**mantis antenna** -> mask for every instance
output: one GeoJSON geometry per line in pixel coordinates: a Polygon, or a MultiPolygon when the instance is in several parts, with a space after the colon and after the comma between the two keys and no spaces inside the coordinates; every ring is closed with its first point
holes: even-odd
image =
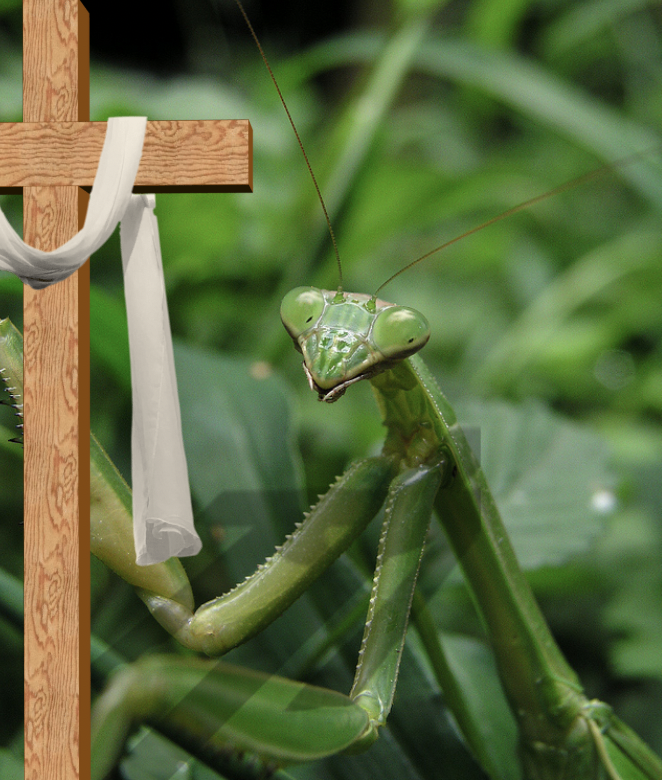
{"type": "MultiPolygon", "coordinates": [[[[506,210],[498,215],[438,246],[430,250],[404,266],[379,286],[372,296],[372,301],[376,300],[378,293],[396,278],[424,260],[471,235],[553,196],[581,185],[623,166],[648,155],[651,150],[630,154],[613,163],[608,163],[562,184],[540,195],[534,197],[506,210]]],[[[255,31],[240,0],[235,0],[252,36],[278,94],[302,153],[322,208],[332,242],[337,263],[339,278],[338,292],[342,294],[343,286],[342,267],[337,243],[329,215],[320,189],[302,141],[273,72],[255,31]]]]}
{"type": "Polygon", "coordinates": [[[270,65],[254,29],[240,0],[235,0],[254,40],[269,74],[274,84],[282,104],[295,135],[314,185],[319,200],[324,214],[333,246],[338,268],[339,280],[338,292],[342,292],[343,284],[343,279],[341,262],[338,248],[335,236],[325,203],[308,157],[301,139],[294,122],[270,65]]]}
{"type": "Polygon", "coordinates": [[[649,150],[633,153],[613,163],[607,163],[600,167],[583,174],[556,187],[542,194],[527,200],[511,208],[473,228],[434,248],[409,263],[395,273],[379,286],[373,295],[373,301],[380,291],[396,278],[422,261],[467,237],[480,231],[499,221],[526,209],[548,198],[586,183],[616,169],[646,156],[653,150],[649,150]]]}

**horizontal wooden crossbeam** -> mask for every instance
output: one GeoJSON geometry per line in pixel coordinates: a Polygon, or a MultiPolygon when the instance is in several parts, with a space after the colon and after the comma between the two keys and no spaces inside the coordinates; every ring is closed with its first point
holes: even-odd
{"type": "MultiPolygon", "coordinates": [[[[171,121],[148,121],[142,156],[133,192],[252,192],[252,129],[248,120],[177,120],[171,121]]],[[[106,132],[106,122],[34,122],[30,123],[0,123],[0,194],[19,193],[24,186],[77,186],[90,190],[95,176],[106,132]]]]}

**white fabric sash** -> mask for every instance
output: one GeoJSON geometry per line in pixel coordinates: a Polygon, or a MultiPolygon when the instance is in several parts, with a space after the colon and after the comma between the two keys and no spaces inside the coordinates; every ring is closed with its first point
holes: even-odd
{"type": "Polygon", "coordinates": [[[143,117],[117,117],[108,119],[105,141],[90,197],[84,226],[76,236],[52,252],[45,252],[26,245],[12,228],[0,209],[0,269],[11,271],[34,289],[40,289],[70,276],[106,241],[121,219],[121,241],[129,333],[133,401],[132,462],[134,534],[137,564],[144,565],[158,563],[172,556],[196,555],[202,546],[194,527],[181,423],[157,222],[154,212],[154,195],[133,195],[132,190],[141,157],[147,119],[143,117]]]}

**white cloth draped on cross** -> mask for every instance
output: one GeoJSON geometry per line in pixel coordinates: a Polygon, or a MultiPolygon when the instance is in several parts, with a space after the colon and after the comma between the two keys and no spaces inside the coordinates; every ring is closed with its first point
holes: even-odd
{"type": "Polygon", "coordinates": [[[199,553],[201,543],[194,526],[183,438],[159,240],[154,195],[133,195],[132,190],[141,157],[147,119],[143,117],[121,117],[108,119],[105,141],[90,197],[84,226],[76,236],[52,252],[41,251],[25,244],[12,228],[0,209],[0,269],[11,271],[34,289],[40,289],[66,278],[78,269],[93,252],[103,245],[121,220],[121,244],[130,345],[133,409],[132,442],[133,517],[137,564],[154,564],[173,556],[189,556],[199,553]]]}

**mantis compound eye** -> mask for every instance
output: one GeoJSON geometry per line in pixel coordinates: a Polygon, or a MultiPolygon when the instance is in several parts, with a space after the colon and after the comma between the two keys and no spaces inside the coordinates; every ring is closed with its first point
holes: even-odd
{"type": "Polygon", "coordinates": [[[430,336],[430,325],[424,316],[412,308],[399,306],[394,306],[383,310],[376,316],[372,331],[372,339],[375,347],[387,358],[404,358],[413,354],[422,348],[427,342],[430,336]]]}
{"type": "Polygon", "coordinates": [[[282,323],[292,338],[296,340],[303,333],[313,327],[323,313],[325,306],[325,299],[323,294],[319,289],[312,287],[298,287],[288,293],[282,301],[280,310],[282,323]]]}

